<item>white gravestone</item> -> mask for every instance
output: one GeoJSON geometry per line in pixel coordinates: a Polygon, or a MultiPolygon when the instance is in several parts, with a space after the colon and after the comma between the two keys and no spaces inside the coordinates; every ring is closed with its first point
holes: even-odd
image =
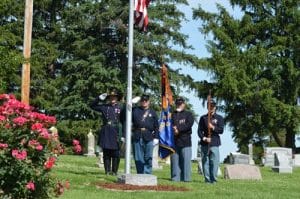
{"type": "Polygon", "coordinates": [[[300,167],[300,154],[295,154],[294,157],[294,165],[292,166],[296,167],[300,167]]]}
{"type": "Polygon", "coordinates": [[[289,164],[291,167],[293,164],[292,154],[292,150],[291,148],[277,147],[266,147],[265,149],[264,166],[268,166],[272,167],[275,166],[275,158],[274,154],[276,153],[278,154],[282,154],[286,156],[289,164]]]}
{"type": "Polygon", "coordinates": [[[290,161],[286,155],[282,153],[275,153],[274,156],[275,162],[273,167],[272,168],[273,171],[280,173],[292,173],[292,166],[290,165],[290,161]]]}
{"type": "Polygon", "coordinates": [[[87,154],[84,154],[88,157],[93,157],[97,156],[95,154],[95,137],[92,132],[91,129],[87,136],[87,154]]]}
{"type": "Polygon", "coordinates": [[[153,149],[153,154],[152,165],[153,169],[162,169],[162,167],[163,166],[159,165],[158,158],[159,160],[158,154],[159,146],[158,144],[154,146],[153,149]]]}
{"type": "Polygon", "coordinates": [[[229,160],[230,164],[249,164],[249,155],[245,154],[237,153],[230,153],[229,160]]]}
{"type": "Polygon", "coordinates": [[[250,165],[255,165],[255,163],[253,159],[253,144],[251,143],[249,143],[248,146],[249,162],[250,165]]]}

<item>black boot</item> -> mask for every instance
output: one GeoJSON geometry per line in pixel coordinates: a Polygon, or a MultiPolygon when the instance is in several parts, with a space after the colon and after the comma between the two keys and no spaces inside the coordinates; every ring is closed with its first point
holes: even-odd
{"type": "Polygon", "coordinates": [[[103,160],[104,158],[104,162],[105,174],[107,175],[111,173],[111,158],[109,157],[104,157],[103,160]]]}
{"type": "Polygon", "coordinates": [[[113,175],[117,175],[118,170],[119,166],[120,159],[118,156],[117,158],[115,157],[113,158],[112,159],[112,171],[113,175]]]}

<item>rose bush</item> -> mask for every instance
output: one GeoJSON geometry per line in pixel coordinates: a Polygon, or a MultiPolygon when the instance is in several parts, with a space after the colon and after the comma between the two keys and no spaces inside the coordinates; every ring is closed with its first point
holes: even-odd
{"type": "Polygon", "coordinates": [[[57,181],[54,177],[49,174],[56,161],[58,156],[62,151],[62,146],[59,141],[57,133],[52,133],[47,129],[56,124],[56,118],[42,113],[35,112],[34,108],[18,101],[13,95],[4,94],[0,94],[0,198],[48,198],[62,193],[60,186],[62,183],[57,181]]]}

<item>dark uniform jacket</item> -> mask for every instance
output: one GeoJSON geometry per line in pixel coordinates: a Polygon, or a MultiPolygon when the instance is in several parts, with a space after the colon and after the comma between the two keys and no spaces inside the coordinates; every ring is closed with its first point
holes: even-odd
{"type": "Polygon", "coordinates": [[[178,147],[188,147],[192,145],[191,141],[192,127],[194,122],[194,118],[191,112],[184,110],[180,112],[176,111],[172,113],[172,122],[173,126],[176,126],[179,132],[179,134],[174,136],[175,144],[178,147]]]}
{"type": "Polygon", "coordinates": [[[155,111],[151,109],[144,109],[141,107],[134,107],[132,113],[133,132],[132,139],[134,140],[138,140],[142,137],[144,141],[150,141],[154,139],[154,138],[158,139],[158,132],[159,126],[158,119],[157,115],[155,111]]]}
{"type": "Polygon", "coordinates": [[[119,139],[121,138],[122,130],[122,119],[121,115],[123,115],[123,111],[120,105],[118,104],[99,104],[100,101],[98,97],[91,103],[91,108],[94,110],[102,113],[102,118],[103,124],[99,133],[98,142],[99,145],[104,149],[119,149],[119,139]]]}
{"type": "MultiPolygon", "coordinates": [[[[214,124],[214,130],[211,129],[211,141],[210,146],[220,146],[221,144],[221,142],[219,134],[221,134],[223,133],[224,125],[224,120],[222,116],[215,113],[211,117],[211,122],[213,126],[214,124]]],[[[209,144],[207,142],[203,141],[203,137],[208,137],[208,131],[207,124],[208,114],[207,114],[200,117],[198,129],[198,135],[200,139],[200,143],[201,145],[205,145],[209,144]]]]}

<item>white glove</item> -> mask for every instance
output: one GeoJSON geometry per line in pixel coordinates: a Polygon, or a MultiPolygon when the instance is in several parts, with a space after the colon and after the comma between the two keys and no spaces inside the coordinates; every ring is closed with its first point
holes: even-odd
{"type": "Polygon", "coordinates": [[[107,93],[102,93],[104,94],[99,95],[99,99],[101,100],[105,100],[107,96],[107,93]]]}
{"type": "Polygon", "coordinates": [[[132,103],[135,104],[139,102],[141,98],[140,96],[136,96],[138,97],[134,97],[132,100],[132,103]]]}
{"type": "Polygon", "coordinates": [[[153,146],[157,145],[159,142],[159,140],[157,139],[153,139],[153,146]]]}
{"type": "Polygon", "coordinates": [[[125,143],[125,138],[123,137],[121,137],[121,142],[125,143]]]}

